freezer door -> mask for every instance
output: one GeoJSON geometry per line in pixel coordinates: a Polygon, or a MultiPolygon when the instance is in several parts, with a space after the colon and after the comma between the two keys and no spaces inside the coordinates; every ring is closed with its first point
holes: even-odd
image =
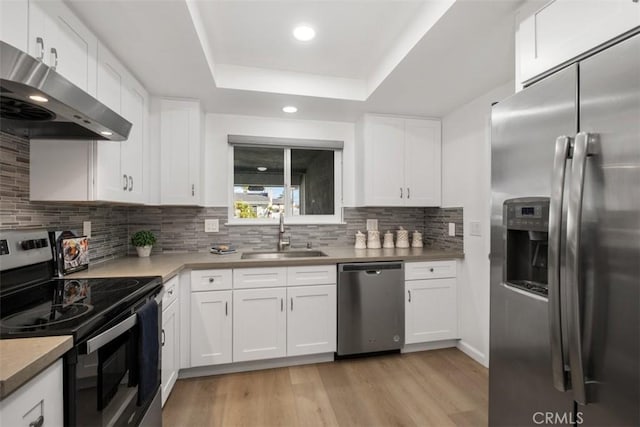
{"type": "Polygon", "coordinates": [[[583,426],[640,426],[640,141],[640,35],[636,35],[580,63],[580,127],[589,137],[591,155],[586,159],[582,216],[580,220],[579,252],[580,264],[576,272],[578,288],[577,321],[570,324],[572,341],[580,342],[582,349],[571,348],[571,359],[573,388],[578,393],[583,386],[585,391],[583,398],[576,392],[576,401],[586,399],[587,404],[577,406],[582,413],[583,426]],[[582,366],[584,377],[579,377],[578,366],[582,366]]]}
{"type": "Polygon", "coordinates": [[[503,202],[507,199],[521,197],[550,197],[556,140],[560,135],[574,136],[577,130],[577,66],[573,65],[543,80],[494,106],[492,114],[492,180],[490,304],[490,317],[489,424],[493,426],[536,425],[536,413],[543,412],[557,413],[568,421],[573,407],[571,394],[558,391],[554,387],[552,371],[548,303],[544,298],[534,298],[502,285],[505,260],[505,242],[506,230],[503,224],[503,202]]]}

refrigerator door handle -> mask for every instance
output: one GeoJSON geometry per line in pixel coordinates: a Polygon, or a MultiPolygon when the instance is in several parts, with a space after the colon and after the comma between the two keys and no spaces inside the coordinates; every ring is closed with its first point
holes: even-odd
{"type": "Polygon", "coordinates": [[[548,293],[551,361],[552,365],[553,385],[558,391],[566,391],[571,389],[565,365],[566,355],[563,354],[562,320],[561,309],[561,294],[560,290],[561,282],[560,270],[561,260],[562,213],[564,194],[564,185],[567,163],[572,145],[572,138],[565,136],[559,136],[556,141],[551,186],[551,194],[549,212],[548,263],[548,293]]]}
{"type": "Polygon", "coordinates": [[[582,132],[576,135],[573,152],[573,160],[569,190],[570,194],[567,218],[567,259],[568,327],[569,354],[571,370],[571,381],[574,392],[574,400],[582,405],[588,403],[583,355],[581,299],[580,294],[581,290],[580,283],[582,279],[581,274],[581,255],[580,251],[581,239],[581,223],[586,163],[587,158],[594,151],[593,135],[582,132]]]}

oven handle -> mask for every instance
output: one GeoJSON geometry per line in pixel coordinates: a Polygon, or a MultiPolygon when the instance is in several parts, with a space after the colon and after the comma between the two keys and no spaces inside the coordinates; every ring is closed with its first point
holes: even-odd
{"type": "MultiPolygon", "coordinates": [[[[100,334],[88,340],[86,344],[86,354],[93,353],[105,345],[132,328],[137,324],[137,314],[135,313],[121,322],[100,334]]],[[[163,296],[163,292],[159,292],[155,298],[156,302],[160,305],[163,296]]]]}

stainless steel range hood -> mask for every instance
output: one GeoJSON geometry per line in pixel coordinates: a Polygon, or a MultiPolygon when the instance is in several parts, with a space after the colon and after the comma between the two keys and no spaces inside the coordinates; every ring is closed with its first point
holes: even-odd
{"type": "Polygon", "coordinates": [[[0,127],[3,132],[32,139],[71,139],[123,141],[128,138],[132,124],[59,74],[52,68],[7,43],[0,41],[0,127]]]}

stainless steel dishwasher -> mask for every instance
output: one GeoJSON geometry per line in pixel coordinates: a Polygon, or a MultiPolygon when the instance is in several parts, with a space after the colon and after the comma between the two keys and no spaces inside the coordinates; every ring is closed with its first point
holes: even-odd
{"type": "Polygon", "coordinates": [[[338,264],[338,338],[337,355],[348,355],[401,349],[404,343],[404,324],[405,320],[404,299],[404,266],[402,262],[375,262],[371,263],[338,264]]]}

